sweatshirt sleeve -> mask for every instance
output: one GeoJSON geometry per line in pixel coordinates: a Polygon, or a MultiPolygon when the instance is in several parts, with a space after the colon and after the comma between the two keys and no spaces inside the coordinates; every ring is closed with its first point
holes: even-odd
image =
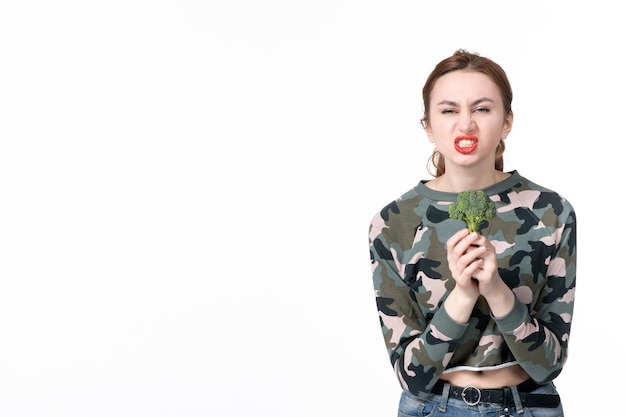
{"type": "Polygon", "coordinates": [[[538,383],[547,383],[558,376],[567,360],[573,311],[576,280],[576,218],[573,209],[567,205],[561,217],[561,223],[554,229],[551,256],[546,261],[546,283],[541,290],[532,308],[517,299],[512,311],[504,317],[494,319],[512,353],[522,368],[538,383]]]}
{"type": "Polygon", "coordinates": [[[393,368],[402,387],[412,393],[429,392],[437,381],[449,362],[468,325],[456,323],[448,315],[443,306],[435,311],[431,317],[425,317],[414,297],[420,296],[402,279],[400,262],[395,254],[398,248],[389,246],[383,234],[374,232],[382,226],[374,223],[370,228],[370,252],[375,294],[381,326],[386,346],[393,368]]]}

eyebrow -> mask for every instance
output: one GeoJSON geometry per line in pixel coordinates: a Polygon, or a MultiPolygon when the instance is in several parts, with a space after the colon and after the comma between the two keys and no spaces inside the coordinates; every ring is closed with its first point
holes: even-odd
{"type": "MultiPolygon", "coordinates": [[[[494,99],[493,101],[492,99],[485,97],[478,99],[471,103],[470,106],[474,106],[479,104],[483,102],[487,102],[494,103],[494,99]]],[[[443,100],[436,104],[441,105],[458,106],[458,103],[455,102],[450,100],[443,100]]]]}

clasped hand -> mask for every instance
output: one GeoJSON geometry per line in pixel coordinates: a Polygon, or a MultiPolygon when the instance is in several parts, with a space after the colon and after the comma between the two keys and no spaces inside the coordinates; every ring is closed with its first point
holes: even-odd
{"type": "Polygon", "coordinates": [[[490,292],[494,291],[502,281],[498,273],[495,249],[487,238],[475,232],[469,233],[468,229],[463,229],[453,235],[447,242],[447,260],[452,276],[455,280],[459,290],[466,292],[466,296],[477,297],[480,293],[484,296],[488,296],[490,292]]]}

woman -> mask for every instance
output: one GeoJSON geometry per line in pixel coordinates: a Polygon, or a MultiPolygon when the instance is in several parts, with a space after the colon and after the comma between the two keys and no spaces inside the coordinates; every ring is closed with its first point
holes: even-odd
{"type": "Polygon", "coordinates": [[[506,74],[498,64],[487,58],[459,49],[435,67],[423,87],[424,114],[422,124],[435,149],[430,159],[436,171],[432,180],[424,180],[380,211],[372,220],[369,231],[374,285],[382,330],[392,365],[403,390],[399,406],[399,416],[563,416],[563,409],[553,379],[559,375],[566,360],[574,301],[576,266],[576,218],[572,206],[560,195],[525,178],[516,171],[504,172],[503,167],[504,142],[513,125],[512,92],[506,74]],[[496,217],[481,223],[481,231],[470,233],[462,221],[450,218],[448,208],[462,190],[484,190],[496,206],[496,217]]]}

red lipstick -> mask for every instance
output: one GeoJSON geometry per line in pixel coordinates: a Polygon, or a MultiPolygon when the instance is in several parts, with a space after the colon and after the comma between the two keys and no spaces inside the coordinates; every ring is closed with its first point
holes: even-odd
{"type": "Polygon", "coordinates": [[[455,138],[454,143],[455,149],[459,152],[463,154],[468,154],[472,152],[476,149],[478,142],[478,138],[474,136],[466,135],[462,135],[464,136],[459,136],[455,138]]]}

